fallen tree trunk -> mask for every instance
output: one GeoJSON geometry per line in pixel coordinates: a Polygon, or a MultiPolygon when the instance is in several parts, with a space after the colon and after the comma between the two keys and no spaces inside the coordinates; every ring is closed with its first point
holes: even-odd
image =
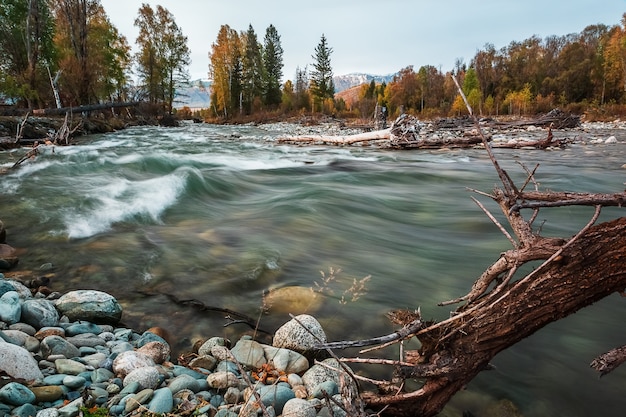
{"type": "Polygon", "coordinates": [[[385,140],[389,140],[390,129],[385,129],[353,135],[341,136],[313,135],[305,135],[290,137],[278,138],[276,142],[279,143],[304,144],[316,144],[335,145],[339,146],[348,145],[365,142],[385,140]]]}
{"type": "Polygon", "coordinates": [[[73,107],[52,108],[46,109],[38,109],[33,111],[33,115],[58,115],[88,112],[101,110],[105,110],[113,108],[117,108],[134,107],[140,104],[142,102],[138,102],[115,102],[92,104],[88,105],[84,105],[73,107]]]}

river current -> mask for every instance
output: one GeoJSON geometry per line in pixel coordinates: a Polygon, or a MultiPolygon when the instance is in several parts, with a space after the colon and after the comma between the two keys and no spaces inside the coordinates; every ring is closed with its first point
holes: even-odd
{"type": "MultiPolygon", "coordinates": [[[[172,333],[176,350],[188,350],[194,339],[219,335],[234,337],[250,329],[208,306],[234,310],[259,320],[259,327],[271,332],[290,318],[288,313],[310,312],[321,321],[330,340],[365,338],[390,333],[394,328],[384,315],[391,309],[420,307],[423,318],[446,319],[454,306],[438,307],[436,303],[466,294],[473,282],[510,244],[470,197],[474,195],[502,221],[494,202],[467,189],[490,192],[499,182],[484,149],[417,151],[384,150],[365,146],[339,147],[283,145],[274,141],[287,133],[281,126],[220,126],[193,123],[179,128],[135,127],[114,133],[79,138],[73,146],[50,149],[0,176],[0,217],[8,230],[8,243],[20,250],[20,269],[35,270],[47,262],[54,266],[53,290],[96,289],[112,293],[124,306],[124,323],[138,329],[161,325],[172,333]],[[286,298],[263,297],[266,292],[291,288],[286,298]],[[176,303],[174,299],[199,301],[193,305],[176,303]],[[323,292],[312,300],[313,289],[323,292]]],[[[482,410],[495,400],[510,399],[525,416],[622,416],[626,405],[626,367],[601,378],[588,366],[595,356],[626,343],[625,301],[616,294],[547,327],[498,355],[493,362],[495,370],[480,374],[450,405],[459,410],[482,410]]],[[[587,128],[556,132],[554,136],[578,139],[563,150],[548,151],[495,149],[499,162],[520,185],[526,179],[521,163],[532,169],[539,162],[536,178],[544,190],[619,193],[625,186],[626,130],[587,128]],[[590,143],[614,134],[618,144],[590,143]]],[[[535,224],[542,224],[542,235],[569,237],[587,223],[594,209],[566,207],[542,210],[535,224]]],[[[8,169],[26,150],[0,151],[0,168],[8,169]]],[[[601,221],[625,215],[623,208],[604,209],[601,221]]]]}

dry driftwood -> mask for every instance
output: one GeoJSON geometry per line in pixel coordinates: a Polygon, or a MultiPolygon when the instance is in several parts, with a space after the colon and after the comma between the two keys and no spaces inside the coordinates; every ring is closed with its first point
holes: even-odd
{"type": "MultiPolygon", "coordinates": [[[[387,388],[376,392],[364,392],[361,397],[369,407],[379,411],[379,415],[400,416],[433,416],[439,413],[452,396],[481,372],[490,368],[490,361],[498,353],[532,334],[548,324],[571,314],[615,292],[624,292],[626,285],[626,216],[594,226],[603,206],[623,206],[626,201],[626,193],[602,194],[544,192],[539,190],[534,171],[526,171],[529,177],[521,187],[516,186],[495,158],[487,140],[483,135],[483,143],[502,185],[489,193],[478,193],[495,201],[513,232],[512,236],[481,203],[475,200],[511,243],[514,248],[503,253],[476,281],[467,295],[440,304],[462,303],[447,320],[435,323],[422,322],[419,316],[409,315],[404,327],[385,338],[385,346],[409,337],[417,337],[421,343],[420,350],[408,352],[398,360],[364,360],[371,363],[392,365],[395,378],[377,385],[387,388]],[[574,204],[593,206],[594,210],[587,225],[573,236],[565,238],[546,238],[532,225],[540,209],[574,204]],[[418,379],[422,384],[419,389],[407,392],[397,380],[398,375],[402,379],[418,379]],[[523,277],[518,272],[521,266],[530,261],[544,261],[523,277]],[[535,191],[523,191],[528,184],[534,184],[535,191]]],[[[611,352],[596,360],[593,366],[601,372],[607,373],[625,360],[626,347],[617,352],[611,352]]],[[[329,344],[335,348],[355,346],[354,342],[329,344]]],[[[381,343],[381,339],[377,338],[357,344],[381,343]]],[[[476,119],[476,127],[482,132],[476,119]]]]}
{"type": "Polygon", "coordinates": [[[390,128],[353,135],[341,136],[317,135],[305,135],[281,138],[277,139],[277,143],[308,144],[313,144],[336,145],[340,146],[345,145],[350,145],[358,143],[385,140],[389,139],[390,128]]]}

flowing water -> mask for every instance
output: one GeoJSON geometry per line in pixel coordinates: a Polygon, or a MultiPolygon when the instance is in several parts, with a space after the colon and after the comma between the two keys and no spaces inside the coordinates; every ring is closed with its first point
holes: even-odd
{"type": "MultiPolygon", "coordinates": [[[[469,192],[468,187],[488,192],[499,182],[484,150],[393,151],[366,147],[302,147],[276,144],[281,128],[193,124],[177,128],[137,127],[110,134],[84,137],[71,147],[56,147],[0,176],[0,217],[8,229],[8,242],[20,250],[20,268],[33,270],[50,261],[54,265],[53,290],[98,289],[114,294],[124,306],[124,323],[140,329],[156,325],[167,328],[178,341],[174,348],[187,350],[195,338],[223,335],[234,338],[249,328],[203,306],[226,308],[260,319],[259,327],[272,331],[289,319],[288,312],[311,312],[322,322],[330,340],[365,338],[389,333],[393,328],[384,315],[393,308],[421,308],[424,318],[445,319],[453,307],[437,307],[437,303],[465,294],[477,276],[511,245],[470,198],[473,194],[497,215],[497,208],[489,199],[469,192]],[[264,292],[292,286],[305,293],[305,302],[263,298],[264,292]],[[312,299],[310,290],[322,287],[325,295],[312,299]],[[179,300],[197,300],[196,305],[178,305],[170,295],[179,300]],[[366,290],[350,291],[364,282],[366,290]],[[262,305],[270,310],[261,314],[262,305]]],[[[494,358],[495,371],[483,373],[452,401],[458,409],[476,410],[493,400],[509,399],[527,416],[563,415],[572,416],[622,416],[626,389],[626,367],[600,379],[588,365],[595,356],[626,342],[626,332],[622,315],[625,301],[616,294],[544,329],[494,358]]],[[[626,130],[604,131],[575,130],[556,135],[586,139],[614,134],[620,144],[574,144],[562,151],[495,150],[501,164],[521,184],[526,178],[519,162],[531,167],[540,162],[537,178],[542,188],[558,191],[620,192],[625,184],[626,130]]],[[[571,236],[588,222],[593,210],[588,208],[544,209],[537,220],[545,236],[571,236]]],[[[26,150],[0,151],[0,167],[9,168],[26,150]]],[[[623,209],[604,209],[603,220],[625,215],[623,209]]]]}

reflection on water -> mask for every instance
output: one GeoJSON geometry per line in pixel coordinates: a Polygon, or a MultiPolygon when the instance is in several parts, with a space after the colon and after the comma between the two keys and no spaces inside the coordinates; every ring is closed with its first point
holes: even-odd
{"type": "MultiPolygon", "coordinates": [[[[226,326],[224,314],[188,305],[174,304],[171,299],[200,301],[204,305],[235,310],[260,320],[260,326],[270,332],[289,318],[286,312],[300,304],[289,304],[292,296],[272,298],[268,313],[261,310],[270,302],[262,295],[270,289],[313,288],[333,268],[343,270],[329,283],[315,314],[324,325],[331,340],[366,337],[388,333],[392,328],[383,315],[390,309],[420,307],[426,318],[446,319],[451,308],[436,307],[437,302],[465,294],[473,281],[503,251],[509,249],[508,242],[472,201],[467,187],[490,192],[498,180],[484,152],[471,150],[395,152],[359,147],[346,148],[275,146],[271,140],[277,135],[260,127],[192,125],[174,129],[139,127],[112,134],[84,138],[75,146],[55,149],[3,176],[0,185],[1,219],[5,222],[12,246],[26,249],[19,263],[24,269],[35,269],[45,262],[53,262],[57,276],[52,288],[62,291],[79,288],[94,288],[112,293],[124,304],[124,322],[140,329],[159,324],[180,337],[176,349],[188,349],[191,339],[216,335],[235,337],[248,329],[241,325],[226,326]],[[339,300],[355,281],[370,275],[366,294],[353,303],[341,304],[339,300]]],[[[496,371],[482,374],[455,400],[461,410],[486,399],[510,399],[528,416],[559,415],[621,415],[620,404],[626,382],[626,370],[618,370],[600,381],[587,364],[597,355],[626,341],[620,333],[622,300],[615,295],[571,317],[553,324],[495,358],[496,371]]],[[[575,145],[560,152],[496,150],[501,164],[520,184],[525,178],[520,162],[532,167],[540,162],[537,178],[544,189],[576,191],[612,192],[623,189],[626,148],[619,145],[575,145]]],[[[544,235],[569,237],[588,221],[594,209],[566,208],[542,211],[537,221],[544,235]]],[[[10,167],[24,150],[0,152],[0,167],[10,167]]],[[[620,209],[605,209],[603,219],[624,215],[620,209]]],[[[480,198],[497,216],[498,207],[480,198]]]]}

